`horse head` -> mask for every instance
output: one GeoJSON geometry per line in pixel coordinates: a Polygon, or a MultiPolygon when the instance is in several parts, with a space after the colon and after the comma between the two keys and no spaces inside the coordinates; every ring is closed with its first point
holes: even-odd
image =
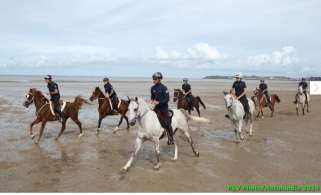
{"type": "Polygon", "coordinates": [[[298,92],[301,96],[303,92],[303,88],[301,84],[298,88],[298,92]]]}
{"type": "Polygon", "coordinates": [[[173,102],[176,102],[178,98],[179,99],[181,97],[183,97],[183,92],[179,89],[175,89],[174,87],[174,92],[173,97],[174,95],[173,102]]]}
{"type": "Polygon", "coordinates": [[[262,90],[260,88],[256,88],[253,93],[252,98],[259,95],[262,90]]]}
{"type": "Polygon", "coordinates": [[[28,106],[34,102],[34,92],[33,94],[34,90],[35,89],[31,89],[30,87],[30,89],[27,95],[26,94],[26,99],[23,104],[24,107],[28,108],[28,106]]]}
{"type": "Polygon", "coordinates": [[[129,124],[132,126],[134,126],[136,123],[137,118],[139,114],[139,105],[137,96],[135,99],[130,99],[128,96],[128,98],[130,102],[129,107],[128,105],[129,115],[129,124]]]}
{"type": "Polygon", "coordinates": [[[90,101],[92,101],[98,98],[102,95],[103,95],[99,87],[98,86],[94,89],[93,93],[90,98],[90,101]]]}
{"type": "Polygon", "coordinates": [[[228,110],[232,107],[234,102],[233,99],[235,99],[232,94],[224,91],[223,92],[225,96],[225,99],[226,107],[228,110]]]}

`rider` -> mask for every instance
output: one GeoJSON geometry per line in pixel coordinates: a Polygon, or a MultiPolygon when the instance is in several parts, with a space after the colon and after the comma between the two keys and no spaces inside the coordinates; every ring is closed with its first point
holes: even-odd
{"type": "Polygon", "coordinates": [[[186,83],[189,81],[187,80],[189,79],[185,78],[183,80],[182,90],[183,89],[185,93],[184,97],[187,97],[189,101],[189,106],[192,111],[194,111],[192,99],[193,98],[192,94],[192,90],[190,84],[186,83]]]}
{"type": "Polygon", "coordinates": [[[260,83],[261,82],[259,86],[259,87],[262,91],[262,94],[264,94],[268,103],[269,108],[271,105],[270,98],[268,97],[270,97],[268,93],[268,88],[266,83],[263,83],[266,81],[263,79],[264,78],[260,79],[260,83]]]}
{"type": "MultiPolygon", "coordinates": [[[[303,94],[304,92],[306,99],[306,103],[305,101],[306,105],[308,103],[307,100],[307,90],[306,92],[308,85],[305,81],[307,80],[304,78],[302,78],[302,80],[298,85],[298,87],[301,85],[303,89],[303,94]]],[[[297,104],[297,98],[294,99],[296,100],[292,103],[297,104]]],[[[295,97],[297,97],[298,94],[297,93],[295,97]]]]}
{"type": "MultiPolygon", "coordinates": [[[[249,111],[249,106],[248,101],[246,95],[246,83],[243,81],[242,80],[243,75],[241,73],[237,73],[235,77],[236,79],[232,86],[231,92],[236,99],[239,100],[244,103],[245,115],[245,119],[250,119],[251,115],[249,111]]],[[[229,118],[229,115],[227,114],[224,116],[227,118],[229,118]]]]}
{"type": "Polygon", "coordinates": [[[46,95],[51,95],[51,97],[50,101],[53,101],[54,103],[54,108],[56,110],[60,117],[59,123],[60,122],[66,121],[66,120],[61,111],[59,107],[60,93],[59,94],[58,84],[52,81],[52,79],[51,75],[48,75],[44,77],[46,84],[47,82],[47,87],[49,91],[49,92],[46,93],[46,95]]]}
{"type": "Polygon", "coordinates": [[[110,85],[109,80],[108,78],[104,78],[103,81],[104,82],[105,94],[104,94],[106,98],[110,98],[111,96],[113,106],[114,114],[117,115],[119,114],[118,110],[117,101],[117,95],[111,84],[110,85]]]}
{"type": "Polygon", "coordinates": [[[155,85],[151,87],[151,98],[150,103],[154,105],[155,105],[155,109],[159,110],[162,113],[167,124],[169,129],[170,136],[168,140],[168,145],[170,145],[174,144],[173,131],[170,121],[168,110],[168,103],[170,99],[170,96],[167,87],[161,83],[161,81],[163,78],[162,74],[159,72],[155,72],[152,76],[153,80],[155,85]]]}

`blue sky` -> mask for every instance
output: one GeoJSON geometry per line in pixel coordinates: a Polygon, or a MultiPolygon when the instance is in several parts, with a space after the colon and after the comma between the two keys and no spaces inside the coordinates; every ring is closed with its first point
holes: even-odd
{"type": "Polygon", "coordinates": [[[281,75],[293,77],[321,76],[321,24],[321,1],[305,0],[248,0],[244,1],[226,0],[202,0],[198,1],[190,0],[164,0],[160,1],[152,0],[139,1],[83,0],[54,1],[32,0],[1,0],[0,15],[0,74],[44,75],[49,74],[57,75],[149,77],[156,71],[162,72],[165,77],[178,78],[182,77],[195,78],[202,78],[209,75],[234,75],[237,71],[247,75],[281,75]]]}

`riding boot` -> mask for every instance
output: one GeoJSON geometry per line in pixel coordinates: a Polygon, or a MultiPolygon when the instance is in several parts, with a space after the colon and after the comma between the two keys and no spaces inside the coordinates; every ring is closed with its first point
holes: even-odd
{"type": "Polygon", "coordinates": [[[174,143],[173,130],[170,124],[169,126],[168,124],[170,136],[168,139],[167,145],[168,144],[169,145],[173,145],[174,143]]]}
{"type": "Polygon", "coordinates": [[[118,109],[114,109],[114,115],[119,115],[118,109]]]}
{"type": "Polygon", "coordinates": [[[194,111],[193,104],[192,106],[192,101],[190,101],[189,106],[192,111],[194,111]]]}
{"type": "Polygon", "coordinates": [[[64,116],[60,110],[61,109],[56,109],[56,110],[58,113],[60,117],[59,122],[63,122],[66,121],[66,120],[64,116]]]}
{"type": "Polygon", "coordinates": [[[245,107],[245,114],[244,118],[246,119],[250,119],[251,117],[251,113],[249,111],[249,107],[248,103],[245,107]]]}
{"type": "Polygon", "coordinates": [[[295,99],[296,100],[292,103],[297,104],[297,95],[296,93],[295,99]]]}
{"type": "Polygon", "coordinates": [[[224,116],[229,119],[230,119],[229,115],[227,114],[224,116]]]}
{"type": "Polygon", "coordinates": [[[271,107],[272,106],[270,101],[268,101],[268,107],[271,107]]]}

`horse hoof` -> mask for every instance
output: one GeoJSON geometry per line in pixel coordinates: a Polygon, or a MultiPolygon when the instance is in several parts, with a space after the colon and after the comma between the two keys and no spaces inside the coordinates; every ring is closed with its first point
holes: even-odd
{"type": "Polygon", "coordinates": [[[198,151],[197,152],[196,150],[195,154],[198,158],[200,154],[198,151]]]}
{"type": "Polygon", "coordinates": [[[249,137],[252,137],[254,135],[250,134],[249,137]]]}
{"type": "Polygon", "coordinates": [[[249,134],[249,132],[250,131],[246,130],[246,133],[249,134]]]}
{"type": "Polygon", "coordinates": [[[59,138],[60,137],[56,137],[55,140],[58,140],[59,138]]]}
{"type": "Polygon", "coordinates": [[[173,161],[176,161],[178,159],[176,158],[172,158],[173,161]]]}
{"type": "Polygon", "coordinates": [[[83,137],[83,134],[81,134],[77,137],[79,138],[83,137]]]}
{"type": "Polygon", "coordinates": [[[159,167],[154,167],[153,170],[155,171],[159,171],[159,167]]]}
{"type": "Polygon", "coordinates": [[[127,169],[126,168],[122,168],[119,170],[123,173],[125,173],[127,169]]]}
{"type": "Polygon", "coordinates": [[[31,139],[34,139],[35,136],[33,135],[31,135],[31,139]]]}
{"type": "Polygon", "coordinates": [[[260,117],[263,119],[264,119],[264,116],[260,117]]]}
{"type": "Polygon", "coordinates": [[[36,144],[39,144],[39,142],[37,141],[33,142],[36,144]]]}
{"type": "Polygon", "coordinates": [[[116,134],[116,130],[115,131],[114,129],[113,134],[116,134]]]}

